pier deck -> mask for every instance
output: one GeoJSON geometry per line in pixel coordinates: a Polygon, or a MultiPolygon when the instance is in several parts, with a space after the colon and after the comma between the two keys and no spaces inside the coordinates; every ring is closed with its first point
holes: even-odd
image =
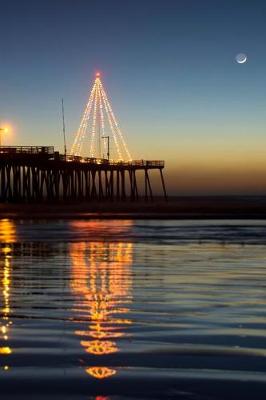
{"type": "Polygon", "coordinates": [[[151,181],[149,174],[149,170],[158,170],[162,186],[162,193],[166,199],[166,189],[163,175],[164,161],[158,160],[133,160],[128,162],[94,158],[86,158],[60,154],[54,150],[54,146],[13,146],[5,147],[1,146],[0,151],[0,202],[44,201],[69,200],[111,200],[130,200],[135,201],[142,197],[148,200],[153,200],[153,193],[151,181]]]}

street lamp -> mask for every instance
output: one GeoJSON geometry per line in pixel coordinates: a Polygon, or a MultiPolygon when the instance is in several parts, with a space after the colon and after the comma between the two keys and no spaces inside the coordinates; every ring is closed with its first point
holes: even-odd
{"type": "Polygon", "coordinates": [[[110,154],[110,136],[102,136],[102,139],[107,139],[107,158],[109,162],[110,154]]]}
{"type": "Polygon", "coordinates": [[[8,132],[8,128],[1,128],[0,126],[0,148],[2,145],[2,132],[7,133],[8,132]]]}

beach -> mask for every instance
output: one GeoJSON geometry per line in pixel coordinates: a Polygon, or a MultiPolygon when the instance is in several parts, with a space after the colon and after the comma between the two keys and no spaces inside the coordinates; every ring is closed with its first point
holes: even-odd
{"type": "Polygon", "coordinates": [[[71,202],[15,203],[10,203],[0,204],[0,218],[22,219],[62,218],[67,219],[79,218],[90,219],[94,218],[103,219],[126,219],[130,218],[137,219],[237,219],[266,219],[266,197],[262,196],[181,196],[179,197],[170,197],[166,200],[162,198],[156,198],[152,201],[148,201],[141,200],[132,202],[128,200],[125,202],[117,201],[111,202],[107,201],[87,202],[71,202]]]}
{"type": "Polygon", "coordinates": [[[265,262],[266,222],[261,221],[175,220],[90,220],[82,219],[16,220],[1,219],[0,224],[0,300],[1,304],[0,327],[0,384],[2,396],[6,399],[131,400],[177,400],[265,399],[266,382],[265,288],[266,282],[265,262]]]}

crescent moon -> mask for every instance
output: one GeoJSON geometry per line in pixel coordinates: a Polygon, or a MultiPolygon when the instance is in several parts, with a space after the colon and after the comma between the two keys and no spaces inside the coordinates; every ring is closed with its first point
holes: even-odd
{"type": "Polygon", "coordinates": [[[236,59],[237,63],[242,64],[246,63],[247,59],[247,58],[246,54],[238,54],[236,57],[236,59]]]}

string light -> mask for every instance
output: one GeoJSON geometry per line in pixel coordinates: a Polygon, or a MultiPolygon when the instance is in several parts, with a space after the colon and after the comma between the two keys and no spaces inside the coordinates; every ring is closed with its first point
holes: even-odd
{"type": "MultiPolygon", "coordinates": [[[[97,112],[98,96],[97,79],[99,78],[96,78],[95,85],[96,89],[95,91],[94,106],[93,111],[92,130],[91,141],[90,152],[90,156],[93,157],[94,157],[95,145],[95,140],[96,122],[97,112]]],[[[85,139],[85,134],[84,137],[85,139]]]]}
{"type": "MultiPolygon", "coordinates": [[[[113,158],[122,161],[131,161],[132,159],[126,143],[115,116],[101,81],[99,72],[97,72],[96,76],[82,119],[71,149],[71,155],[76,156],[81,156],[83,152],[85,156],[102,158],[103,154],[101,154],[101,139],[108,134],[107,128],[109,128],[114,145],[113,149],[116,153],[113,158]],[[99,135],[99,141],[98,152],[96,149],[96,136],[97,131],[99,135]]],[[[104,156],[108,152],[106,140],[103,140],[103,150],[104,156]]]]}
{"type": "Polygon", "coordinates": [[[117,132],[119,135],[125,151],[129,162],[130,161],[133,160],[132,159],[127,147],[121,131],[120,131],[119,127],[111,107],[110,102],[109,102],[105,91],[102,86],[101,82],[100,81],[100,86],[103,97],[105,99],[107,106],[109,112],[116,128],[117,132]]]}
{"type": "Polygon", "coordinates": [[[104,107],[105,105],[105,110],[107,114],[107,116],[109,123],[111,131],[113,135],[114,143],[115,141],[116,150],[118,155],[118,159],[121,160],[123,160],[119,145],[116,134],[112,121],[112,120],[108,111],[107,102],[106,104],[106,100],[103,96],[104,107]]]}
{"type": "Polygon", "coordinates": [[[71,149],[71,154],[74,155],[80,155],[82,146],[82,143],[85,137],[85,133],[89,122],[94,97],[96,88],[96,84],[94,83],[92,90],[90,94],[89,99],[82,118],[78,131],[71,149]]]}
{"type": "MultiPolygon", "coordinates": [[[[105,125],[104,121],[103,106],[102,97],[99,92],[99,98],[100,112],[101,130],[101,136],[104,137],[105,137],[105,125]]],[[[104,146],[104,154],[107,154],[108,150],[107,149],[107,144],[105,139],[103,144],[104,146]]],[[[99,84],[98,89],[100,86],[99,84]]]]}
{"type": "MultiPolygon", "coordinates": [[[[87,316],[88,322],[88,326],[85,325],[82,330],[76,330],[75,333],[80,339],[80,344],[86,353],[92,355],[100,360],[104,356],[110,354],[116,354],[119,350],[117,340],[127,335],[123,328],[132,324],[132,321],[123,317],[119,318],[117,314],[125,314],[129,313],[128,305],[132,300],[131,292],[132,288],[132,271],[131,271],[133,248],[132,243],[116,242],[107,244],[103,242],[83,242],[81,243],[73,243],[71,246],[72,269],[73,277],[71,286],[74,294],[78,296],[79,301],[78,310],[84,310],[83,318],[87,316]]],[[[116,370],[103,366],[91,366],[86,369],[87,373],[97,379],[103,379],[115,374],[116,370]]],[[[83,226],[83,222],[75,222],[72,226],[79,230],[83,226]]],[[[121,232],[126,232],[127,227],[127,223],[120,225],[121,232]]],[[[93,226],[95,231],[101,227],[101,223],[95,222],[93,226]]]]}

